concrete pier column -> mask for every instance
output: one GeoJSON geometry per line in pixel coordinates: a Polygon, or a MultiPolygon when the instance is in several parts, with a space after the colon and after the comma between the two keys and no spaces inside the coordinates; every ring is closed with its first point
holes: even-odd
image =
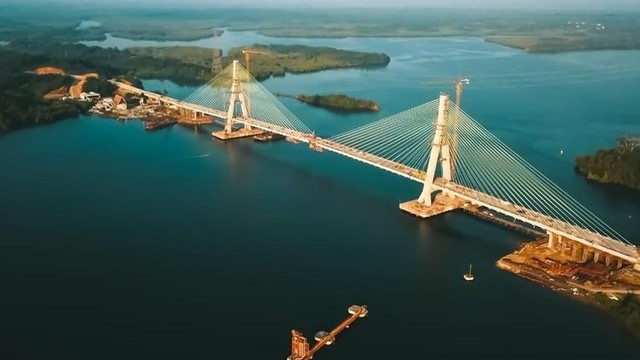
{"type": "Polygon", "coordinates": [[[612,260],[612,256],[610,254],[606,254],[605,257],[605,265],[608,266],[611,264],[612,260]]]}
{"type": "MultiPolygon", "coordinates": [[[[577,251],[576,258],[575,256],[576,261],[580,261],[582,260],[584,256],[585,248],[584,246],[580,244],[576,244],[578,250],[577,251]]],[[[582,262],[584,262],[583,260],[582,262]]]]}
{"type": "Polygon", "coordinates": [[[585,263],[586,263],[589,259],[590,252],[588,248],[584,248],[582,254],[582,262],[585,263]]]}
{"type": "Polygon", "coordinates": [[[637,264],[634,264],[633,268],[635,271],[639,271],[640,273],[640,263],[635,263],[637,264]]]}
{"type": "Polygon", "coordinates": [[[622,259],[617,259],[617,263],[616,268],[619,269],[621,268],[623,264],[622,259]]]}
{"type": "Polygon", "coordinates": [[[555,247],[556,243],[555,233],[549,232],[548,235],[548,242],[547,246],[552,249],[555,247]]]}
{"type": "Polygon", "coordinates": [[[574,259],[578,259],[577,254],[578,256],[579,245],[575,243],[571,245],[571,257],[574,259]]]}
{"type": "Polygon", "coordinates": [[[562,253],[565,255],[571,255],[572,243],[571,241],[567,241],[565,238],[563,241],[563,249],[562,253]]]}
{"type": "Polygon", "coordinates": [[[594,262],[596,262],[596,264],[599,260],[600,256],[600,252],[598,251],[594,251],[594,262]]]}

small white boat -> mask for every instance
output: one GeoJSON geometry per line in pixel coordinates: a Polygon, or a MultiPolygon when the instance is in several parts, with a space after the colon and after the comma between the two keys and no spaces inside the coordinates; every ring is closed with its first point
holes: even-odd
{"type": "Polygon", "coordinates": [[[466,281],[473,281],[474,279],[474,277],[472,273],[472,264],[470,264],[469,268],[469,272],[464,274],[463,277],[466,281]]]}

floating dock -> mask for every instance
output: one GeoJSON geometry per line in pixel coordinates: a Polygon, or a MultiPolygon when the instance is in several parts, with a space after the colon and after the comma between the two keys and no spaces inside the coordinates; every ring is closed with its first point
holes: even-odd
{"type": "Polygon", "coordinates": [[[342,331],[348,327],[359,318],[367,317],[368,311],[367,306],[361,305],[351,305],[348,309],[350,316],[337,326],[331,332],[321,331],[317,332],[315,335],[316,344],[310,349],[307,339],[299,332],[292,329],[291,354],[286,360],[305,360],[312,359],[314,354],[326,345],[330,345],[334,343],[337,335],[342,331]]]}
{"type": "Polygon", "coordinates": [[[148,120],[144,122],[144,127],[146,131],[152,131],[160,129],[166,127],[171,126],[177,123],[177,120],[171,117],[159,118],[155,117],[157,118],[151,118],[148,120]]]}
{"type": "Polygon", "coordinates": [[[264,142],[268,142],[281,140],[285,138],[283,135],[278,134],[270,132],[263,132],[263,133],[253,136],[254,141],[264,142]]]}
{"type": "Polygon", "coordinates": [[[242,128],[242,129],[231,131],[233,132],[225,132],[224,130],[212,132],[212,137],[222,140],[228,140],[247,137],[252,137],[263,133],[264,131],[260,129],[250,129],[242,128]]]}

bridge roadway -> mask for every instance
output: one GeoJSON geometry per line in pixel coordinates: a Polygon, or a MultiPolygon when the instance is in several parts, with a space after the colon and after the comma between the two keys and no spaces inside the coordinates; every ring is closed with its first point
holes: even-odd
{"type": "MultiPolygon", "coordinates": [[[[513,218],[546,231],[580,243],[586,246],[635,264],[640,264],[640,257],[635,246],[611,238],[523,207],[461,185],[454,182],[448,182],[440,178],[434,181],[433,188],[447,194],[467,200],[473,204],[485,207],[505,216],[513,218]]],[[[291,139],[309,144],[316,148],[327,150],[404,177],[423,184],[426,175],[424,171],[406,166],[351,147],[345,146],[331,140],[317,137],[313,134],[304,133],[251,118],[237,117],[233,121],[271,132],[282,135],[291,139]]],[[[184,102],[165,96],[143,90],[120,82],[112,81],[116,85],[131,92],[142,93],[154,99],[186,109],[222,119],[226,119],[226,111],[222,111],[195,104],[184,102]]]]}

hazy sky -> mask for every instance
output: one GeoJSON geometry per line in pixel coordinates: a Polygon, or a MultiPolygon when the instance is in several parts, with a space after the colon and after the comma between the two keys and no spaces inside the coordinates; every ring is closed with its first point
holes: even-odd
{"type": "MultiPolygon", "coordinates": [[[[452,0],[446,1],[428,0],[329,0],[315,1],[293,0],[231,0],[234,4],[253,5],[264,5],[268,3],[272,6],[280,5],[293,6],[355,6],[386,7],[390,6],[397,7],[409,6],[418,7],[474,7],[479,8],[483,7],[488,8],[553,8],[576,9],[603,8],[615,7],[618,8],[636,8],[640,7],[640,0],[452,0]]],[[[215,1],[195,0],[184,0],[188,1],[213,4],[215,1]]]]}
{"type": "MultiPolygon", "coordinates": [[[[211,7],[218,6],[228,7],[239,6],[276,7],[280,6],[295,7],[453,7],[458,8],[462,7],[485,8],[561,9],[568,10],[601,9],[640,9],[640,0],[447,0],[438,1],[434,0],[323,0],[319,1],[307,0],[135,0],[131,4],[181,5],[186,7],[190,4],[207,5],[211,7]]],[[[79,4],[80,0],[40,0],[40,2],[65,2],[79,4]]],[[[113,4],[113,0],[93,0],[88,3],[99,4],[113,4]]]]}

